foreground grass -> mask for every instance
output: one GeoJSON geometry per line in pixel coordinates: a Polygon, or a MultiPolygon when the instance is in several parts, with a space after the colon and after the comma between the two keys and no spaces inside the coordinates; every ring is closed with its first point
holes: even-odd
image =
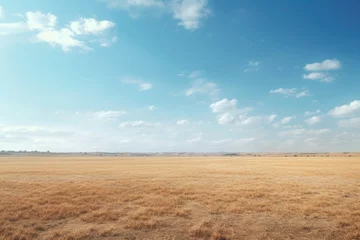
{"type": "Polygon", "coordinates": [[[360,157],[333,157],[233,157],[133,158],[69,157],[0,157],[0,239],[8,240],[45,239],[73,240],[80,239],[215,239],[219,240],[234,239],[360,239],[360,157]]]}

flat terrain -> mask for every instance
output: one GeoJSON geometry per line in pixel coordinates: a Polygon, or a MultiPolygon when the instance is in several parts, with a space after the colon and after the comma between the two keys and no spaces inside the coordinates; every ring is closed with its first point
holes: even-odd
{"type": "Polygon", "coordinates": [[[7,156],[0,157],[0,240],[53,239],[210,239],[226,240],[231,239],[360,239],[360,156],[345,156],[283,157],[279,156],[265,157],[123,157],[40,156],[22,157],[7,156]]]}

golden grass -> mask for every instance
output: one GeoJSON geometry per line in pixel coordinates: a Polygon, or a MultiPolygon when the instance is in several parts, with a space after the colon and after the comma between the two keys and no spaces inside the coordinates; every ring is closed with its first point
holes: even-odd
{"type": "Polygon", "coordinates": [[[360,239],[360,156],[328,157],[199,157],[154,157],[134,158],[98,157],[0,157],[0,240],[53,239],[63,240],[96,239],[211,239],[215,240],[244,239],[360,239]]]}

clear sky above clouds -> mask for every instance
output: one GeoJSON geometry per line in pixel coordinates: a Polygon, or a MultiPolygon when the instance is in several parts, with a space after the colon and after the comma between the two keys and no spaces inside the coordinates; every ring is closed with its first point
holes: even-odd
{"type": "Polygon", "coordinates": [[[360,151],[360,61],[359,0],[340,1],[330,0],[299,1],[237,0],[79,0],[75,1],[35,0],[20,1],[0,0],[0,149],[9,150],[92,151],[194,151],[198,152],[231,151],[360,151]]]}

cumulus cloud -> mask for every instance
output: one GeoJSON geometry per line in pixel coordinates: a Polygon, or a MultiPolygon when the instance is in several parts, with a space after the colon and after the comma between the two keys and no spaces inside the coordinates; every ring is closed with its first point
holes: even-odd
{"type": "Polygon", "coordinates": [[[237,102],[237,100],[235,99],[229,100],[225,98],[217,102],[211,104],[210,107],[212,110],[212,112],[217,113],[229,111],[235,111],[237,107],[236,108],[237,102]]]}
{"type": "Polygon", "coordinates": [[[115,26],[114,23],[106,20],[98,21],[93,18],[81,18],[77,21],[70,22],[67,26],[60,28],[57,27],[57,18],[53,13],[31,12],[30,11],[26,13],[26,21],[7,23],[0,23],[0,35],[7,35],[25,32],[35,33],[35,36],[38,42],[44,42],[49,44],[52,46],[59,46],[63,51],[67,52],[74,48],[79,48],[85,51],[91,50],[90,44],[98,43],[100,46],[105,47],[109,46],[118,39],[114,36],[109,39],[108,36],[107,31],[115,26]]]}
{"type": "Polygon", "coordinates": [[[360,118],[349,118],[351,119],[341,120],[338,122],[338,126],[344,128],[360,128],[360,118]]]}
{"type": "Polygon", "coordinates": [[[148,108],[149,111],[153,111],[157,108],[153,105],[152,105],[148,107],[148,108]]]}
{"type": "Polygon", "coordinates": [[[229,124],[233,124],[241,126],[251,125],[265,123],[271,123],[276,117],[275,113],[269,116],[252,116],[248,115],[251,111],[255,110],[251,107],[237,108],[237,100],[235,99],[229,100],[225,98],[217,102],[211,104],[210,107],[212,110],[212,112],[218,114],[216,116],[218,124],[223,125],[229,124]]]}
{"type": "Polygon", "coordinates": [[[335,108],[330,110],[327,114],[333,117],[343,117],[350,116],[359,111],[360,109],[360,100],[356,100],[348,104],[347,104],[335,107],[335,108]]]}
{"type": "Polygon", "coordinates": [[[124,112],[125,111],[100,111],[98,112],[91,113],[91,116],[96,119],[101,120],[114,120],[128,113],[124,112]]]}
{"type": "Polygon", "coordinates": [[[313,73],[305,74],[303,76],[304,79],[314,80],[318,80],[322,82],[331,82],[335,79],[332,76],[326,73],[318,72],[311,72],[313,73]]]}
{"type": "Polygon", "coordinates": [[[291,121],[297,117],[295,116],[287,116],[289,117],[285,117],[281,119],[280,123],[283,124],[287,124],[291,121]]]}
{"type": "Polygon", "coordinates": [[[127,84],[137,85],[140,92],[141,91],[146,91],[152,89],[153,85],[150,83],[144,81],[140,79],[129,77],[127,77],[123,79],[122,78],[121,82],[127,84]]]}
{"type": "Polygon", "coordinates": [[[319,62],[308,64],[305,65],[304,70],[312,72],[308,74],[304,74],[302,78],[312,80],[317,80],[321,82],[325,82],[327,83],[331,82],[336,79],[328,73],[323,71],[330,71],[337,70],[341,68],[341,64],[339,60],[335,59],[330,60],[331,59],[326,60],[322,61],[324,62],[319,62]]]}
{"type": "Polygon", "coordinates": [[[188,30],[194,31],[200,27],[201,20],[205,19],[211,12],[209,8],[207,6],[207,0],[175,0],[172,4],[173,17],[181,22],[178,23],[178,24],[188,30]]]}
{"type": "Polygon", "coordinates": [[[328,59],[321,62],[317,62],[305,65],[304,69],[308,71],[322,71],[337,70],[341,68],[341,64],[339,60],[335,59],[328,59]]]}
{"type": "Polygon", "coordinates": [[[313,125],[319,123],[321,121],[321,117],[317,116],[312,116],[314,117],[311,117],[305,120],[305,122],[309,125],[313,125]]]}
{"type": "Polygon", "coordinates": [[[46,13],[45,15],[44,13],[37,11],[39,12],[28,12],[26,13],[27,21],[27,25],[30,30],[41,30],[54,28],[57,22],[57,17],[54,15],[50,13],[46,13]]]}
{"type": "Polygon", "coordinates": [[[99,34],[100,34],[114,27],[115,23],[106,20],[100,21],[95,20],[97,19],[91,18],[80,18],[79,20],[71,22],[70,25],[70,29],[77,35],[99,34]]]}
{"type": "Polygon", "coordinates": [[[37,40],[41,42],[45,42],[53,46],[59,46],[61,47],[63,51],[67,52],[71,50],[72,48],[77,47],[82,49],[86,51],[91,49],[85,44],[85,42],[78,40],[74,38],[75,34],[67,28],[64,28],[60,30],[51,29],[45,30],[37,34],[37,40]]]}

